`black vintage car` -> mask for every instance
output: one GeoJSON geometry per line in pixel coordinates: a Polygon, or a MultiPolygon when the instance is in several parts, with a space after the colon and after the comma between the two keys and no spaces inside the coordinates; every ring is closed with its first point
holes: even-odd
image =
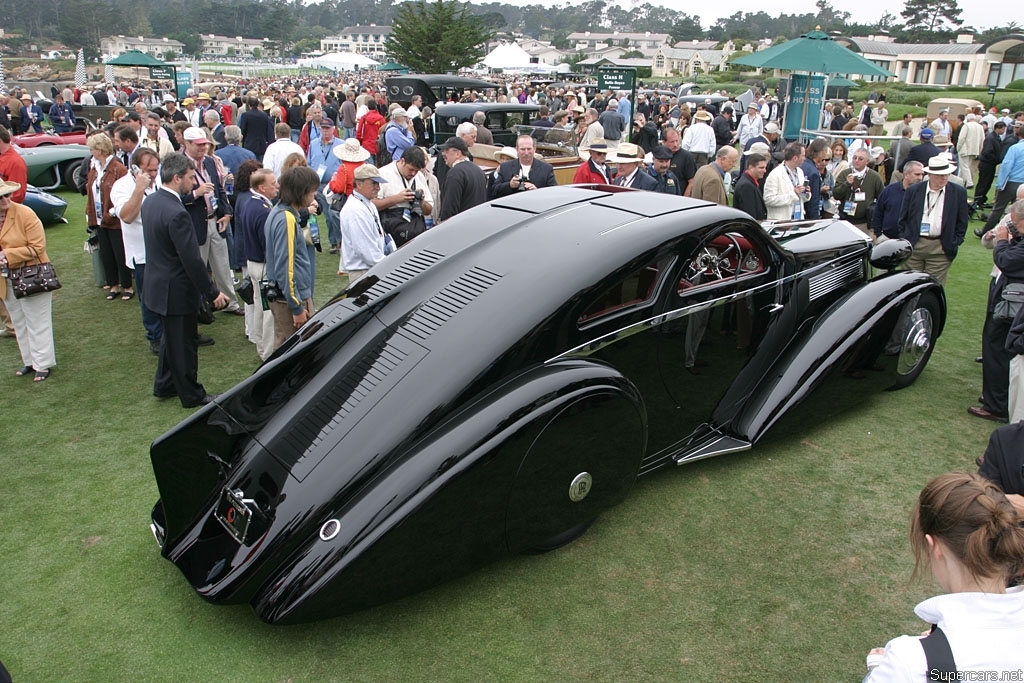
{"type": "Polygon", "coordinates": [[[473,115],[479,110],[485,114],[485,125],[492,133],[495,145],[515,147],[515,141],[518,134],[515,127],[533,122],[539,115],[539,105],[522,104],[518,103],[458,103],[438,104],[434,113],[434,127],[437,144],[441,144],[454,134],[460,123],[472,120],[473,115]]]}
{"type": "Polygon", "coordinates": [[[254,374],[153,443],[150,454],[160,494],[151,525],[164,557],[175,563],[202,598],[217,603],[248,603],[269,623],[293,623],[328,617],[410,594],[513,553],[557,547],[584,532],[593,519],[625,497],[638,476],[672,465],[749,448],[817,389],[844,400],[912,383],[927,362],[946,318],[943,290],[929,275],[891,270],[910,253],[909,243],[895,239],[875,247],[859,229],[839,220],[780,225],[767,230],[739,211],[685,198],[600,186],[575,186],[518,193],[466,211],[395,252],[325,306],[254,374]],[[888,271],[869,278],[872,266],[888,271]]]}

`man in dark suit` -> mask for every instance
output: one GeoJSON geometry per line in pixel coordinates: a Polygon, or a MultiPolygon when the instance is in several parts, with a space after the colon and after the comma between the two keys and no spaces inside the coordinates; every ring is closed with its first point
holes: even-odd
{"type": "Polygon", "coordinates": [[[217,151],[227,145],[225,134],[225,127],[221,122],[221,118],[219,112],[215,109],[211,108],[204,111],[204,125],[210,132],[214,140],[217,151]]]}
{"type": "Polygon", "coordinates": [[[526,191],[557,185],[553,167],[541,159],[535,157],[535,141],[530,135],[520,135],[516,142],[517,159],[502,163],[496,172],[492,174],[488,198],[494,199],[521,191],[526,191]]]}
{"type": "Polygon", "coordinates": [[[906,157],[902,160],[898,170],[902,171],[907,161],[920,161],[926,168],[930,159],[940,154],[941,151],[932,141],[934,137],[934,131],[930,128],[926,126],[919,132],[920,144],[911,148],[906,157]]]}
{"type": "Polygon", "coordinates": [[[950,174],[957,169],[945,156],[937,156],[930,159],[926,168],[927,180],[911,186],[907,189],[902,204],[898,226],[900,236],[910,242],[914,247],[912,255],[905,264],[906,269],[929,273],[944,285],[951,264],[966,233],[969,213],[966,189],[958,184],[948,182],[950,174]]]}
{"type": "Polygon", "coordinates": [[[266,149],[274,140],[273,122],[269,115],[264,111],[260,102],[257,97],[250,97],[247,102],[247,111],[242,114],[239,119],[239,125],[243,138],[243,147],[253,152],[258,160],[262,161],[266,149]]]}
{"type": "Polygon", "coordinates": [[[755,152],[747,156],[747,163],[745,171],[741,173],[733,189],[733,207],[745,212],[758,221],[767,219],[767,210],[763,196],[762,181],[767,171],[769,156],[755,152]]]}
{"type": "Polygon", "coordinates": [[[617,174],[614,180],[615,185],[651,191],[658,191],[658,181],[651,177],[643,167],[644,158],[645,154],[643,148],[631,143],[621,143],[618,148],[609,155],[609,161],[617,164],[617,174]]]}
{"type": "Polygon", "coordinates": [[[208,277],[205,264],[201,257],[192,221],[181,202],[181,193],[191,193],[195,182],[195,169],[191,161],[183,155],[173,154],[164,159],[160,168],[162,187],[144,200],[141,211],[147,259],[145,280],[142,299],[148,308],[160,316],[163,329],[163,335],[154,385],[154,395],[161,398],[178,397],[183,407],[195,407],[211,402],[213,398],[198,381],[197,318],[200,294],[207,297],[215,308],[221,308],[228,304],[228,298],[218,291],[208,277]]]}

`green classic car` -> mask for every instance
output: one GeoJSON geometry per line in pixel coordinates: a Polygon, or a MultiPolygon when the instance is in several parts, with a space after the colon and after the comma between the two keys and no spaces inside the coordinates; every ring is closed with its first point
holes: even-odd
{"type": "Polygon", "coordinates": [[[74,174],[78,167],[91,153],[87,146],[78,144],[64,144],[27,149],[15,148],[25,161],[28,169],[28,183],[46,191],[56,190],[63,184],[69,189],[75,189],[74,174]]]}

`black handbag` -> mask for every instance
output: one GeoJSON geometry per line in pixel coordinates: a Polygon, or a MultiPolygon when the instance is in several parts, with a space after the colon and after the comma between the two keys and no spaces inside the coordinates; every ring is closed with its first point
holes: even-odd
{"type": "Polygon", "coordinates": [[[204,296],[200,296],[199,305],[199,309],[197,319],[200,324],[212,324],[215,320],[212,303],[204,296]]]}
{"type": "Polygon", "coordinates": [[[388,209],[380,214],[383,229],[394,239],[396,246],[400,247],[407,242],[425,232],[426,228],[425,218],[420,214],[410,211],[409,221],[403,216],[406,209],[394,208],[388,209]]]}
{"type": "Polygon", "coordinates": [[[250,278],[245,277],[235,289],[235,291],[239,298],[247,305],[253,305],[254,301],[254,287],[250,278]]]}
{"type": "MultiPolygon", "coordinates": [[[[15,268],[10,268],[8,276],[15,298],[19,299],[38,294],[59,289],[61,286],[52,264],[48,262],[25,265],[15,268]]],[[[33,248],[34,260],[38,260],[38,256],[33,248]]]]}

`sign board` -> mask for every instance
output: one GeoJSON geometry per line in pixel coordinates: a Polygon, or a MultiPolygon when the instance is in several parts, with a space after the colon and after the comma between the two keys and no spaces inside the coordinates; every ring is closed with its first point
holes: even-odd
{"type": "Polygon", "coordinates": [[[987,94],[991,95],[995,95],[998,88],[994,87],[990,87],[987,92],[987,94]]]}
{"type": "Polygon", "coordinates": [[[179,100],[185,98],[188,90],[192,85],[192,79],[191,72],[186,71],[176,73],[175,84],[176,93],[179,100]]]}
{"type": "Polygon", "coordinates": [[[636,68],[632,67],[626,68],[602,68],[598,70],[598,90],[602,92],[606,90],[623,91],[628,91],[632,92],[635,86],[636,76],[636,68]]]}
{"type": "Polygon", "coordinates": [[[150,78],[156,80],[165,80],[174,81],[174,67],[169,65],[163,66],[153,66],[149,67],[150,78]]]}
{"type": "MultiPolygon", "coordinates": [[[[610,90],[617,92],[630,92],[629,100],[632,105],[636,103],[636,67],[603,67],[597,70],[598,80],[598,91],[603,92],[610,90]]],[[[625,130],[623,134],[623,140],[628,141],[632,128],[635,107],[631,105],[629,118],[625,123],[625,130]]]]}
{"type": "Polygon", "coordinates": [[[789,84],[789,102],[786,107],[783,131],[783,137],[787,140],[799,140],[801,128],[816,129],[820,126],[821,114],[824,101],[826,79],[825,75],[791,74],[789,84]]]}

